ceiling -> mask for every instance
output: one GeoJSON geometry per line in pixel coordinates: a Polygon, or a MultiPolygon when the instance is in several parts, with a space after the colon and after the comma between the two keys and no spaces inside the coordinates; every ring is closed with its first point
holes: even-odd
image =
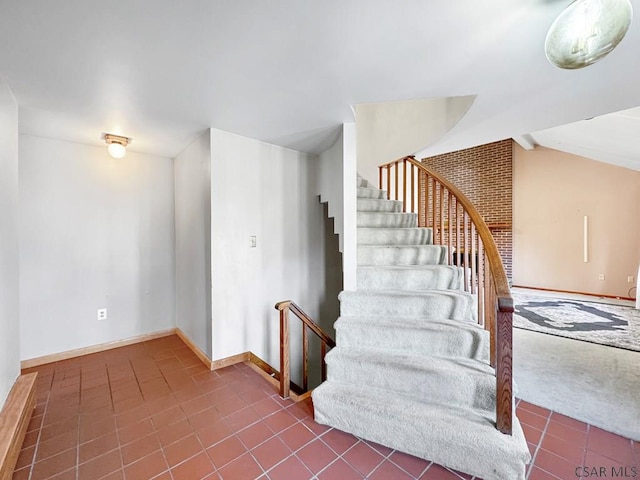
{"type": "MultiPolygon", "coordinates": [[[[542,50],[548,26],[570,0],[491,0],[480,5],[476,0],[316,0],[135,0],[66,0],[62,2],[0,0],[0,72],[12,89],[20,106],[20,126],[23,133],[99,145],[102,131],[134,137],[130,150],[172,157],[186,147],[196,135],[210,126],[295,149],[317,153],[329,146],[340,123],[353,121],[353,104],[468,95],[478,95],[466,116],[443,138],[426,149],[426,153],[435,154],[541,130],[640,105],[640,26],[634,23],[620,46],[603,61],[582,70],[566,71],[550,65],[542,50]]],[[[631,1],[640,12],[640,0],[631,1]]]]}
{"type": "Polygon", "coordinates": [[[635,170],[640,171],[640,108],[635,108],[572,123],[565,125],[532,133],[524,138],[534,145],[538,145],[635,170]]]}

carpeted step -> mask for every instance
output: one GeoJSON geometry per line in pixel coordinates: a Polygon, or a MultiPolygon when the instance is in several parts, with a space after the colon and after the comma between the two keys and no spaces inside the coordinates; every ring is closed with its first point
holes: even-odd
{"type": "Polygon", "coordinates": [[[425,245],[432,244],[432,228],[399,228],[361,227],[357,229],[357,242],[361,245],[425,245]]]}
{"type": "Polygon", "coordinates": [[[357,177],[357,186],[360,187],[369,187],[371,186],[368,181],[359,175],[357,177]]]}
{"type": "Polygon", "coordinates": [[[443,319],[425,321],[423,318],[411,319],[394,316],[386,317],[362,317],[350,316],[340,318],[335,322],[336,342],[340,347],[364,348],[404,352],[427,356],[468,358],[489,363],[489,332],[476,324],[443,319]]]}
{"type": "Polygon", "coordinates": [[[357,250],[357,265],[439,265],[446,264],[447,258],[447,247],[440,245],[403,245],[387,246],[365,245],[358,245],[357,250]]]}
{"type": "Polygon", "coordinates": [[[514,417],[513,436],[503,435],[495,427],[495,416],[493,412],[482,412],[421,402],[378,389],[347,385],[328,381],[314,390],[312,395],[316,422],[334,427],[366,439],[486,480],[525,480],[525,465],[530,461],[531,456],[518,420],[514,417]]]}
{"type": "Polygon", "coordinates": [[[402,207],[403,205],[401,201],[381,199],[361,198],[357,198],[357,211],[378,212],[402,212],[402,207]]]}
{"type": "Polygon", "coordinates": [[[328,380],[355,386],[372,387],[384,390],[425,402],[491,411],[495,408],[495,388],[496,380],[493,368],[484,363],[468,359],[453,359],[413,355],[409,353],[352,348],[340,346],[331,350],[326,357],[328,380]]]}
{"type": "Polygon", "coordinates": [[[359,290],[357,291],[344,291],[339,294],[341,316],[374,316],[385,317],[394,316],[408,318],[440,319],[445,318],[465,322],[477,322],[476,297],[463,291],[444,290],[407,291],[403,290],[359,290]]]}
{"type": "Polygon", "coordinates": [[[363,212],[357,211],[357,227],[364,227],[401,228],[409,227],[413,228],[417,227],[417,214],[413,213],[380,212],[363,212]]]}
{"type": "Polygon", "coordinates": [[[385,266],[363,266],[357,267],[357,289],[373,290],[388,289],[422,290],[433,289],[454,289],[461,290],[464,286],[464,273],[461,267],[442,265],[400,266],[391,265],[385,266]]]}
{"type": "Polygon", "coordinates": [[[386,191],[377,188],[367,187],[358,187],[357,192],[357,198],[367,198],[386,199],[387,195],[386,191]]]}

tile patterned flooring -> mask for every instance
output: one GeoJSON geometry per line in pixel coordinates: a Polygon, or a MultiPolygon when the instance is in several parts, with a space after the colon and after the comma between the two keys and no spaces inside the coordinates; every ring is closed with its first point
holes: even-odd
{"type": "MultiPolygon", "coordinates": [[[[31,369],[39,372],[37,383],[37,405],[13,476],[13,480],[99,480],[145,480],[255,479],[268,480],[345,480],[366,478],[373,480],[472,480],[469,476],[314,423],[311,402],[292,403],[279,398],[273,386],[244,363],[209,372],[176,335],[31,369]]],[[[520,400],[517,408],[534,460],[528,470],[528,480],[565,480],[586,477],[593,467],[606,469],[609,477],[626,470],[627,478],[640,477],[640,444],[520,400]]]]}

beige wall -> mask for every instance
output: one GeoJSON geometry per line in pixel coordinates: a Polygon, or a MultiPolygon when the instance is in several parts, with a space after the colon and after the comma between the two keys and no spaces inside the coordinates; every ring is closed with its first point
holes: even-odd
{"type": "Polygon", "coordinates": [[[548,288],[629,297],[629,289],[635,285],[627,282],[628,276],[636,276],[640,257],[640,172],[606,164],[542,147],[527,151],[514,145],[514,239],[513,280],[515,285],[548,288]],[[588,216],[589,226],[588,245],[588,263],[583,262],[583,217],[588,216]],[[605,274],[605,280],[599,280],[599,274],[605,274]]]}

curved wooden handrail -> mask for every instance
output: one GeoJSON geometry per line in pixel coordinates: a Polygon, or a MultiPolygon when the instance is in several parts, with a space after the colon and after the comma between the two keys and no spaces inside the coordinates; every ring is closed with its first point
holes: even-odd
{"type": "Polygon", "coordinates": [[[489,330],[491,338],[491,363],[496,372],[496,427],[505,434],[512,434],[513,397],[512,374],[512,320],[514,304],[505,270],[500,255],[489,226],[466,195],[448,180],[416,160],[414,156],[407,156],[379,166],[379,188],[383,189],[383,173],[386,172],[387,197],[391,199],[391,189],[394,184],[395,199],[403,202],[403,212],[417,212],[419,220],[423,214],[427,224],[431,215],[434,243],[438,240],[444,244],[445,235],[449,244],[448,259],[449,264],[463,265],[465,289],[478,296],[479,321],[489,330]],[[417,209],[414,205],[416,168],[418,172],[418,196],[417,209]],[[410,183],[407,188],[407,164],[410,164],[410,183]],[[410,191],[411,205],[407,205],[408,187],[410,191]],[[395,182],[391,182],[392,170],[395,174],[395,182]],[[462,224],[458,211],[462,206],[462,224]],[[455,246],[451,240],[455,235],[455,246]],[[476,235],[480,242],[476,246],[476,235]]]}
{"type": "Polygon", "coordinates": [[[290,360],[289,321],[289,312],[293,312],[303,323],[302,334],[302,344],[303,392],[306,392],[308,388],[308,343],[307,328],[313,332],[321,341],[321,377],[323,382],[326,378],[326,371],[325,356],[327,352],[327,347],[331,348],[335,347],[335,341],[324,332],[316,322],[298,306],[290,300],[287,300],[276,303],[275,307],[280,313],[280,373],[279,377],[280,383],[280,395],[283,399],[289,397],[291,383],[290,360]]]}

